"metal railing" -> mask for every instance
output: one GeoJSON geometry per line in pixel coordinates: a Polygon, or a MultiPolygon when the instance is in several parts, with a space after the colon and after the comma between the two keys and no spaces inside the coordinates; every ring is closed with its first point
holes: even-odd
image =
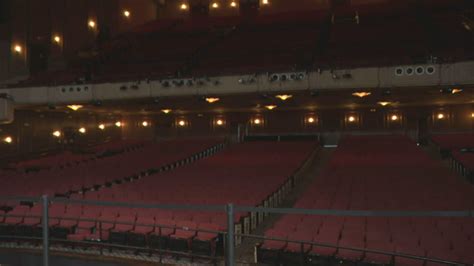
{"type": "MultiPolygon", "coordinates": [[[[14,215],[3,214],[3,217],[41,218],[42,237],[29,237],[9,235],[0,236],[2,239],[34,240],[38,241],[42,240],[43,266],[49,266],[49,258],[50,242],[61,243],[73,243],[87,245],[92,245],[111,248],[123,248],[155,252],[162,254],[165,250],[148,247],[142,247],[100,242],[78,241],[50,238],[49,229],[49,219],[54,219],[97,222],[99,226],[103,223],[108,223],[141,226],[149,226],[155,228],[164,228],[188,230],[220,234],[225,237],[225,262],[227,266],[233,266],[235,262],[235,237],[241,237],[301,244],[301,247],[308,245],[319,247],[324,247],[378,254],[439,263],[450,265],[462,265],[461,263],[440,259],[386,251],[341,246],[326,243],[303,241],[263,236],[234,232],[235,223],[234,218],[236,212],[255,213],[290,214],[366,217],[463,217],[474,218],[474,210],[460,211],[366,211],[344,210],[324,210],[289,208],[276,208],[237,206],[232,204],[222,205],[192,205],[170,204],[156,204],[113,202],[85,200],[75,200],[63,198],[50,198],[45,195],[40,198],[30,197],[14,197],[0,198],[1,200],[42,204],[42,216],[14,215]],[[109,207],[120,207],[150,209],[160,209],[187,210],[217,212],[225,212],[227,217],[227,231],[181,228],[176,226],[161,224],[146,224],[96,219],[89,219],[78,217],[49,217],[49,206],[55,203],[90,205],[109,207]]],[[[223,258],[166,250],[168,252],[193,257],[210,259],[214,260],[223,258]]]]}

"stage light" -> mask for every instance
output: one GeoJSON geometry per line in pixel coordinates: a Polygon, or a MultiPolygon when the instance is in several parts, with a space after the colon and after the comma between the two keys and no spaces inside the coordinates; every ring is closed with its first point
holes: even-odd
{"type": "Polygon", "coordinates": [[[72,110],[74,111],[78,111],[80,109],[84,107],[81,105],[68,105],[67,107],[72,110]]]}
{"type": "Polygon", "coordinates": [[[62,134],[61,131],[57,130],[52,133],[53,136],[58,138],[61,137],[62,134]]]}
{"type": "Polygon", "coordinates": [[[253,124],[258,125],[260,125],[262,123],[261,119],[257,118],[253,120],[253,124]]]}
{"type": "Polygon", "coordinates": [[[220,100],[220,98],[214,97],[209,97],[204,99],[209,103],[214,103],[220,100]]]}
{"type": "Polygon", "coordinates": [[[187,10],[188,9],[188,5],[186,3],[182,3],[180,6],[180,9],[183,10],[187,10]]]}
{"type": "Polygon", "coordinates": [[[78,132],[82,134],[85,134],[86,132],[86,128],[82,127],[78,129],[78,132]]]}
{"type": "Polygon", "coordinates": [[[115,123],[116,128],[117,127],[122,127],[123,126],[122,122],[118,121],[115,123]]]}
{"type": "Polygon", "coordinates": [[[105,125],[103,124],[101,124],[97,127],[101,130],[104,130],[105,129],[105,125]]]}
{"type": "Polygon", "coordinates": [[[97,26],[95,21],[91,19],[88,21],[88,25],[90,29],[95,29],[96,27],[97,26]]]}
{"type": "Polygon", "coordinates": [[[211,7],[215,9],[219,8],[219,4],[217,2],[213,2],[215,3],[212,3],[211,7]]]}
{"type": "Polygon", "coordinates": [[[391,117],[391,121],[395,121],[399,120],[399,117],[396,115],[392,115],[391,117]]]}
{"type": "Polygon", "coordinates": [[[60,44],[61,42],[61,37],[59,35],[55,35],[53,38],[53,40],[56,44],[60,44]]]}
{"type": "Polygon", "coordinates": [[[161,111],[166,114],[168,114],[173,110],[169,109],[162,109],[161,111]]]}
{"type": "Polygon", "coordinates": [[[315,122],[315,118],[313,117],[308,117],[307,120],[307,122],[311,124],[315,122]]]}
{"type": "Polygon", "coordinates": [[[441,120],[445,118],[445,115],[443,113],[439,113],[437,116],[437,119],[441,120]]]}
{"type": "Polygon", "coordinates": [[[145,121],[143,121],[142,124],[143,127],[148,127],[149,126],[149,122],[145,121]]]}
{"type": "Polygon", "coordinates": [[[282,101],[286,101],[288,99],[292,98],[293,96],[289,94],[284,94],[280,95],[276,95],[275,97],[281,99],[282,101]]]}
{"type": "Polygon", "coordinates": [[[225,122],[221,119],[218,119],[216,122],[216,123],[218,126],[222,126],[224,123],[225,122]]]}
{"type": "Polygon", "coordinates": [[[182,120],[179,120],[178,123],[179,126],[182,127],[186,126],[186,121],[182,120]]]}
{"type": "Polygon", "coordinates": [[[17,54],[21,54],[23,50],[22,46],[20,45],[16,45],[14,46],[14,50],[17,54]]]}
{"type": "Polygon", "coordinates": [[[353,93],[352,94],[352,95],[360,98],[366,97],[371,95],[371,92],[355,92],[353,93]]]}
{"type": "Polygon", "coordinates": [[[353,116],[349,116],[348,119],[349,122],[355,122],[356,120],[357,119],[353,116]]]}
{"type": "Polygon", "coordinates": [[[265,108],[269,110],[273,110],[274,109],[278,107],[275,105],[266,105],[265,108]]]}
{"type": "Polygon", "coordinates": [[[391,102],[378,102],[378,104],[382,106],[386,106],[391,104],[391,102]]]}
{"type": "Polygon", "coordinates": [[[236,1],[232,1],[230,4],[230,6],[234,8],[238,6],[237,5],[236,1]]]}
{"type": "Polygon", "coordinates": [[[3,139],[4,142],[9,144],[13,142],[13,141],[12,137],[8,136],[3,139]]]}
{"type": "Polygon", "coordinates": [[[125,11],[124,9],[123,14],[126,18],[129,18],[131,14],[130,11],[126,10],[125,11]]]}

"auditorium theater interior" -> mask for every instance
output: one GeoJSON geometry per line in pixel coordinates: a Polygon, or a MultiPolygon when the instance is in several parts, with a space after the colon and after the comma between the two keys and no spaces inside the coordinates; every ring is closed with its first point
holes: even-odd
{"type": "Polygon", "coordinates": [[[191,265],[242,266],[409,266],[474,265],[474,0],[0,0],[0,266],[100,266],[191,265]]]}

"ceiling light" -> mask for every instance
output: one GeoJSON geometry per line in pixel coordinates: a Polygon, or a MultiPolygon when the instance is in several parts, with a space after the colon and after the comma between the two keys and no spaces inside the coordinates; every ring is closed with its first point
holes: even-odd
{"type": "Polygon", "coordinates": [[[218,119],[216,122],[216,123],[218,126],[222,126],[224,123],[225,122],[221,119],[218,119]]]}
{"type": "Polygon", "coordinates": [[[179,120],[178,123],[179,126],[184,127],[186,125],[186,121],[182,120],[179,120]]]}
{"type": "Polygon", "coordinates": [[[220,98],[214,97],[209,97],[204,99],[209,103],[214,103],[220,100],[220,98]]]}
{"type": "Polygon", "coordinates": [[[400,118],[396,115],[392,115],[391,118],[392,121],[396,121],[400,118]]]}
{"type": "Polygon", "coordinates": [[[390,104],[391,104],[391,102],[387,102],[381,101],[383,102],[378,102],[378,104],[382,106],[386,106],[390,104]]]}
{"type": "Polygon", "coordinates": [[[161,111],[166,114],[168,114],[173,110],[169,109],[162,109],[161,111]]]}
{"type": "Polygon", "coordinates": [[[94,29],[96,28],[96,22],[93,20],[91,18],[88,22],[88,24],[89,28],[94,29]]]}
{"type": "Polygon", "coordinates": [[[52,133],[53,136],[58,138],[62,135],[61,131],[57,130],[52,133]]]}
{"type": "Polygon", "coordinates": [[[55,35],[53,38],[53,41],[58,44],[62,43],[61,42],[61,37],[59,35],[55,35]]]}
{"type": "Polygon", "coordinates": [[[307,122],[311,124],[315,122],[315,118],[313,117],[308,117],[307,120],[307,122]]]}
{"type": "Polygon", "coordinates": [[[123,122],[117,121],[115,124],[116,127],[122,127],[123,124],[121,123],[123,122]]]}
{"type": "Polygon", "coordinates": [[[82,127],[78,129],[78,132],[82,134],[85,134],[86,132],[86,128],[82,127]]]}
{"type": "Polygon", "coordinates": [[[142,124],[143,127],[148,127],[149,126],[149,122],[145,121],[143,121],[142,124]]]}
{"type": "Polygon", "coordinates": [[[12,137],[8,136],[3,139],[4,142],[9,144],[13,142],[13,141],[12,137]]]}
{"type": "Polygon", "coordinates": [[[266,105],[265,108],[269,110],[273,110],[274,109],[278,107],[275,105],[266,105]]]}
{"type": "Polygon", "coordinates": [[[72,110],[74,111],[78,111],[80,109],[84,107],[81,105],[68,105],[67,107],[72,110]]]}
{"type": "Polygon", "coordinates": [[[230,4],[231,7],[237,7],[237,3],[234,1],[233,0],[230,4]]]}
{"type": "Polygon", "coordinates": [[[463,90],[464,89],[455,88],[454,87],[451,91],[452,94],[456,94],[462,92],[463,90]]]}
{"type": "Polygon", "coordinates": [[[262,123],[261,119],[257,118],[253,120],[253,123],[256,125],[260,125],[262,123]]]}
{"type": "Polygon", "coordinates": [[[349,122],[355,122],[356,120],[357,119],[353,116],[349,116],[348,119],[349,122]]]}
{"type": "Polygon", "coordinates": [[[262,0],[262,4],[264,5],[268,5],[269,4],[269,0],[262,0]]]}
{"type": "Polygon", "coordinates": [[[474,113],[471,113],[471,118],[474,118],[474,113]]]}
{"type": "Polygon", "coordinates": [[[366,97],[372,94],[370,93],[372,92],[355,92],[351,94],[354,96],[359,97],[361,98],[366,97]]]}
{"type": "Polygon", "coordinates": [[[130,15],[130,11],[126,10],[125,11],[124,9],[123,14],[126,18],[129,18],[131,14],[130,15]]]}
{"type": "Polygon", "coordinates": [[[105,125],[103,124],[101,124],[97,127],[101,130],[104,130],[105,129],[105,125]]]}
{"type": "Polygon", "coordinates": [[[186,3],[182,3],[180,6],[180,9],[183,10],[187,10],[188,9],[188,5],[186,3]]]}
{"type": "Polygon", "coordinates": [[[22,53],[22,46],[18,45],[15,45],[14,47],[14,51],[19,54],[22,53]]]}
{"type": "Polygon", "coordinates": [[[212,8],[216,9],[220,6],[219,5],[217,2],[213,2],[215,3],[212,3],[211,7],[212,5],[212,8]]]}
{"type": "Polygon", "coordinates": [[[292,98],[293,96],[289,94],[283,94],[282,95],[278,95],[274,96],[276,97],[282,100],[282,101],[286,101],[288,99],[292,98]]]}
{"type": "Polygon", "coordinates": [[[437,116],[438,119],[441,120],[445,118],[445,115],[443,113],[439,113],[437,116]]]}

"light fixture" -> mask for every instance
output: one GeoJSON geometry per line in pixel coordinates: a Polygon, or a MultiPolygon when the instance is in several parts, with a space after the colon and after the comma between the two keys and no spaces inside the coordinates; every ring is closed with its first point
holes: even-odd
{"type": "Polygon", "coordinates": [[[268,5],[269,4],[269,0],[262,0],[262,4],[264,5],[268,5]]]}
{"type": "Polygon", "coordinates": [[[474,112],[472,113],[471,114],[471,118],[474,118],[474,112]]]}
{"type": "Polygon", "coordinates": [[[12,137],[8,136],[3,139],[4,142],[9,144],[13,142],[13,141],[12,137]]]}
{"type": "Polygon", "coordinates": [[[81,105],[68,105],[67,107],[72,110],[74,111],[78,111],[80,109],[84,107],[81,105]]]}
{"type": "Polygon", "coordinates": [[[162,109],[161,111],[166,114],[168,114],[173,110],[169,109],[162,109]]]}
{"type": "Polygon", "coordinates": [[[386,106],[391,104],[391,102],[383,101],[377,103],[382,106],[386,106]]]}
{"type": "Polygon", "coordinates": [[[445,118],[445,115],[443,113],[439,113],[438,115],[437,113],[437,119],[441,120],[445,118]]]}
{"type": "Polygon", "coordinates": [[[276,95],[275,97],[281,99],[282,101],[286,101],[288,99],[292,98],[293,96],[289,94],[284,94],[280,95],[276,95]]]}
{"type": "Polygon", "coordinates": [[[456,94],[462,92],[463,90],[464,89],[457,88],[453,88],[451,91],[452,94],[456,94]]]}
{"type": "Polygon", "coordinates": [[[307,122],[311,124],[314,123],[315,123],[315,118],[313,117],[308,117],[307,120],[307,122]]]}
{"type": "Polygon", "coordinates": [[[262,120],[260,118],[256,118],[253,120],[253,124],[258,125],[262,124],[262,120]]]}
{"type": "Polygon", "coordinates": [[[53,136],[58,138],[61,137],[62,134],[61,131],[57,130],[52,133],[53,136]]]}
{"type": "Polygon", "coordinates": [[[186,121],[184,120],[180,120],[179,119],[178,124],[180,127],[184,127],[186,125],[186,121]]]}
{"type": "Polygon", "coordinates": [[[220,98],[214,97],[208,97],[204,99],[209,103],[214,103],[220,100],[220,98]]]}
{"type": "Polygon", "coordinates": [[[116,127],[122,127],[123,124],[121,123],[123,122],[117,121],[115,124],[116,127]]]}
{"type": "Polygon", "coordinates": [[[219,4],[217,2],[213,2],[211,6],[211,7],[215,9],[219,8],[219,4]]]}
{"type": "Polygon", "coordinates": [[[366,97],[371,95],[371,92],[355,92],[353,93],[352,94],[352,95],[360,98],[366,97]]]}
{"type": "Polygon", "coordinates": [[[395,121],[399,120],[399,117],[396,115],[392,115],[390,119],[392,120],[390,121],[395,121]]]}
{"type": "Polygon", "coordinates": [[[222,119],[218,119],[216,122],[216,125],[221,126],[225,123],[224,122],[222,119]]]}
{"type": "Polygon", "coordinates": [[[22,46],[20,45],[15,45],[14,47],[14,51],[19,54],[21,54],[23,49],[22,50],[22,46]]]}
{"type": "Polygon", "coordinates": [[[188,5],[186,3],[182,3],[180,6],[180,9],[183,10],[187,10],[188,9],[188,5]]]}
{"type": "Polygon", "coordinates": [[[96,28],[96,22],[93,20],[91,18],[88,22],[88,24],[89,28],[94,29],[96,28]]]}
{"type": "Polygon", "coordinates": [[[356,120],[355,116],[349,116],[348,119],[349,122],[355,122],[356,120]]]}
{"type": "Polygon", "coordinates": [[[148,127],[149,126],[149,122],[147,121],[143,121],[142,124],[143,127],[148,127]]]}
{"type": "Polygon", "coordinates": [[[123,14],[126,18],[129,18],[131,14],[130,11],[126,10],[125,11],[124,9],[123,14]]]}
{"type": "Polygon", "coordinates": [[[104,130],[105,129],[105,125],[103,124],[101,124],[97,127],[101,130],[104,130]]]}
{"type": "Polygon", "coordinates": [[[53,40],[56,44],[60,44],[61,42],[61,37],[59,35],[55,35],[54,37],[53,35],[53,40]]]}
{"type": "Polygon", "coordinates": [[[236,1],[231,1],[230,6],[234,8],[238,6],[237,5],[236,1]]]}
{"type": "Polygon", "coordinates": [[[278,107],[275,105],[266,105],[265,108],[269,110],[273,110],[274,109],[278,107]]]}
{"type": "Polygon", "coordinates": [[[86,132],[86,128],[82,127],[78,129],[78,132],[82,134],[85,134],[86,132]]]}

